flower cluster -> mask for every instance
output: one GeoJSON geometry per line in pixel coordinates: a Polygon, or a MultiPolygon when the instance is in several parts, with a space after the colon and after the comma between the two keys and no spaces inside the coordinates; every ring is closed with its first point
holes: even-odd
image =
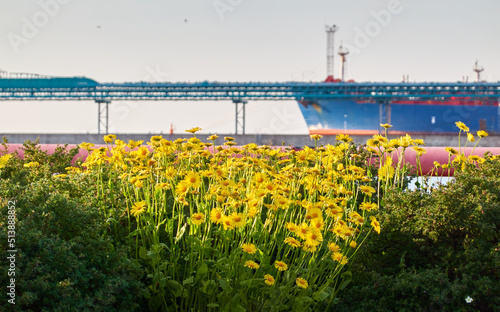
{"type": "MultiPolygon", "coordinates": [[[[91,144],[81,143],[90,153],[83,165],[86,169],[83,173],[95,178],[102,190],[99,196],[105,197],[105,181],[116,181],[127,198],[127,209],[115,212],[106,210],[105,218],[113,218],[121,214],[127,215],[137,257],[147,265],[152,284],[148,289],[148,297],[161,296],[160,305],[175,305],[181,311],[194,302],[206,302],[213,305],[233,300],[236,289],[232,285],[247,288],[257,300],[263,304],[272,297],[272,287],[281,286],[310,292],[297,296],[314,296],[332,300],[339,287],[338,278],[371,232],[380,233],[381,227],[376,215],[380,203],[379,190],[381,181],[387,185],[399,169],[387,156],[398,148],[419,147],[423,142],[406,137],[389,141],[386,136],[375,136],[368,141],[368,151],[354,144],[348,135],[338,135],[336,145],[317,146],[321,136],[312,136],[316,147],[298,150],[249,144],[238,147],[233,137],[225,137],[223,145],[215,146],[218,135],[209,136],[209,142],[202,142],[194,134],[201,129],[197,127],[186,131],[194,136],[188,139],[167,140],[160,136],[153,136],[148,143],[132,141],[126,143],[111,135],[104,136],[106,147],[94,148],[91,144]],[[378,180],[374,174],[378,170],[372,168],[374,157],[379,159],[378,180]],[[212,295],[217,286],[225,290],[218,296],[212,295]],[[166,282],[159,282],[162,275],[166,282]]],[[[69,174],[82,172],[70,169],[69,174]]]]}

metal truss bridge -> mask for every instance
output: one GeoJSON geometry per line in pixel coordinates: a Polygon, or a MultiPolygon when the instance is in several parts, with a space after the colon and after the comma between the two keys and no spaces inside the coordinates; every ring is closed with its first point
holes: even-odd
{"type": "Polygon", "coordinates": [[[245,134],[245,104],[251,100],[292,100],[303,101],[333,99],[346,99],[387,103],[393,100],[441,100],[466,98],[471,99],[487,99],[498,100],[500,96],[500,82],[492,83],[481,82],[471,83],[364,83],[342,82],[333,83],[327,82],[310,83],[294,82],[273,83],[255,82],[241,83],[207,82],[185,83],[154,82],[116,83],[99,83],[91,79],[83,77],[43,77],[35,75],[21,75],[12,77],[12,73],[8,78],[0,76],[0,100],[60,100],[71,101],[90,100],[98,103],[99,118],[98,123],[98,132],[108,132],[108,105],[114,100],[227,100],[235,102],[235,132],[245,134]]]}

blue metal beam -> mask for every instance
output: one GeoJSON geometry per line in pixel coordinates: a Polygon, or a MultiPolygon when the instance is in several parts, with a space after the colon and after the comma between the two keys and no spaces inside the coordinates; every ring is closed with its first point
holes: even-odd
{"type": "Polygon", "coordinates": [[[323,82],[315,83],[300,83],[296,82],[270,83],[253,82],[243,83],[204,82],[190,83],[150,83],[146,82],[128,83],[98,83],[93,80],[82,77],[65,78],[7,79],[0,79],[0,100],[140,100],[238,100],[242,101],[255,100],[299,100],[342,99],[369,100],[398,100],[409,99],[442,100],[454,98],[485,99],[500,99],[500,82],[492,83],[371,83],[327,83],[323,82]]]}

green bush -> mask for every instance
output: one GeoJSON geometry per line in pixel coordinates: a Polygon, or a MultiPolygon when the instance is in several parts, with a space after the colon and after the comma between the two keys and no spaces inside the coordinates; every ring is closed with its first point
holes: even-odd
{"type": "MultiPolygon", "coordinates": [[[[28,150],[27,157],[23,160],[13,156],[0,173],[0,250],[5,251],[11,249],[7,244],[8,201],[15,200],[16,221],[16,273],[15,277],[16,297],[16,311],[141,311],[148,306],[142,302],[142,291],[144,287],[140,280],[144,274],[139,265],[126,257],[130,250],[123,245],[115,244],[107,234],[110,230],[95,204],[95,197],[92,193],[93,188],[84,175],[62,178],[53,176],[53,172],[61,172],[61,167],[69,165],[74,155],[62,152],[39,166],[25,168],[23,164],[38,159],[44,162],[42,153],[32,145],[24,145],[28,150]]],[[[4,291],[0,292],[0,311],[6,311],[11,308],[5,288],[10,278],[3,269],[0,282],[4,287],[4,291]]],[[[8,268],[9,263],[6,257],[0,257],[0,267],[8,268]]]]}
{"type": "Polygon", "coordinates": [[[335,307],[336,311],[500,311],[500,247],[499,243],[500,231],[500,161],[494,157],[487,157],[486,161],[478,167],[469,165],[463,172],[456,173],[454,181],[431,190],[418,189],[413,191],[396,190],[388,195],[385,205],[381,210],[382,231],[380,236],[373,236],[362,253],[361,260],[353,268],[356,277],[351,288],[343,294],[335,307]],[[466,303],[465,298],[470,297],[474,300],[470,303],[466,303]]]}

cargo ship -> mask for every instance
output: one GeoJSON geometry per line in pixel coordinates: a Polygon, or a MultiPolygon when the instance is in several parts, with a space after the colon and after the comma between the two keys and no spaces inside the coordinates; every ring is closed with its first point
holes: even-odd
{"type": "MultiPolygon", "coordinates": [[[[451,97],[440,99],[402,99],[386,101],[384,103],[373,100],[343,100],[339,99],[331,100],[317,100],[299,101],[299,107],[311,134],[321,134],[325,135],[342,133],[364,135],[370,135],[381,132],[381,123],[394,126],[389,130],[394,134],[412,133],[429,134],[436,134],[457,133],[455,121],[461,121],[467,125],[471,131],[484,130],[490,133],[500,133],[500,112],[499,99],[476,98],[472,94],[455,98],[451,97]]],[[[325,82],[350,84],[354,81],[344,81],[344,65],[348,51],[343,49],[341,44],[338,54],[341,59],[341,78],[333,79],[333,35],[337,29],[335,25],[326,27],[327,35],[327,78],[325,82]]],[[[481,82],[481,73],[484,69],[479,67],[477,60],[474,69],[477,75],[477,82],[481,82]]],[[[402,84],[410,84],[404,75],[402,84]]]]}
{"type": "Polygon", "coordinates": [[[392,101],[382,104],[371,101],[339,100],[299,101],[299,106],[308,127],[310,134],[321,134],[325,135],[343,133],[355,135],[370,135],[380,132],[382,122],[394,126],[389,130],[394,134],[414,133],[425,134],[434,134],[457,133],[455,121],[462,121],[473,131],[484,130],[492,134],[500,132],[500,109],[498,100],[451,99],[442,101],[434,100],[404,100],[392,101]]]}

